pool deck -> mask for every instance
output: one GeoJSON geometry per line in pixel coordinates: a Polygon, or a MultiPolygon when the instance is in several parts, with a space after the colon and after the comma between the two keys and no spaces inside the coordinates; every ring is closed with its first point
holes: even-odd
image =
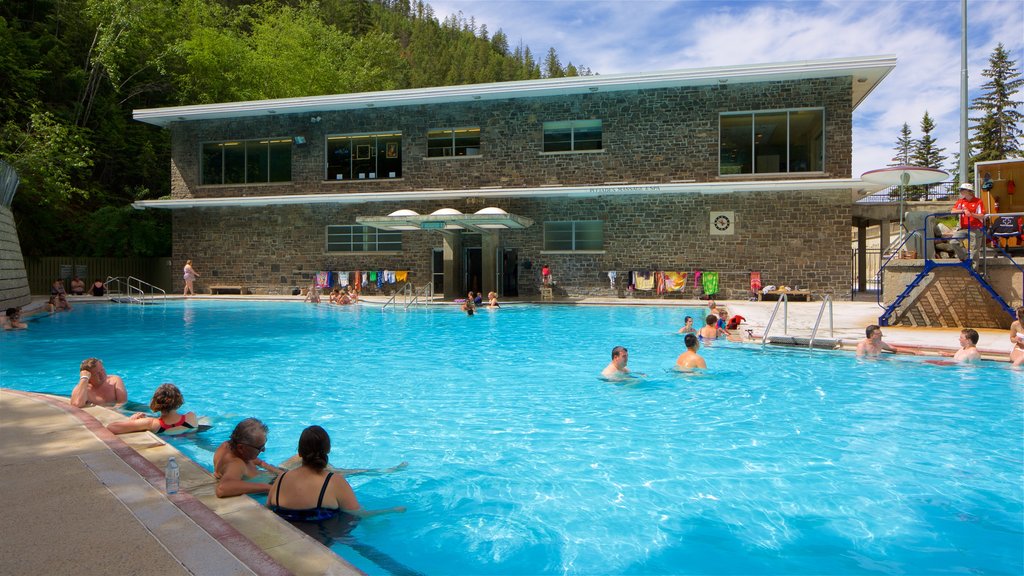
{"type": "MultiPolygon", "coordinates": [[[[0,389],[0,476],[5,512],[0,520],[0,539],[4,544],[4,554],[0,555],[0,574],[121,574],[145,569],[163,574],[361,574],[357,569],[247,497],[219,499],[214,495],[212,475],[149,432],[114,436],[103,425],[120,416],[101,407],[73,408],[65,398],[0,389]],[[165,495],[163,472],[168,456],[174,454],[181,463],[181,493],[165,495]]],[[[834,332],[829,332],[826,314],[819,337],[842,339],[844,349],[852,349],[864,335],[864,327],[877,322],[879,307],[873,302],[835,302],[833,309],[834,332]]],[[[884,327],[886,342],[930,355],[957,350],[959,329],[884,327]]],[[[775,302],[719,301],[732,314],[746,317],[741,333],[749,329],[759,336],[775,307],[775,302]]],[[[789,302],[788,330],[791,335],[809,335],[821,307],[820,303],[789,302]]],[[[1006,330],[982,330],[979,347],[986,359],[1005,361],[1011,348],[1006,330]]],[[[612,305],[706,307],[706,302],[590,298],[560,302],[582,305],[612,305]]],[[[249,296],[240,298],[293,301],[296,297],[258,298],[249,296]]],[[[71,299],[72,304],[101,301],[80,297],[71,299]]],[[[384,298],[370,298],[366,305],[384,303],[384,298]]]]}

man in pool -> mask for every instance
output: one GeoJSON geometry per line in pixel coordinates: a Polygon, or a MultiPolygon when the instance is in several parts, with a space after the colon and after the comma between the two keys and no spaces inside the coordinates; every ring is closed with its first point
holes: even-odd
{"type": "Polygon", "coordinates": [[[106,406],[124,404],[127,400],[127,392],[122,378],[116,375],[108,375],[105,370],[102,361],[96,358],[88,358],[81,363],[79,381],[72,391],[70,401],[71,405],[80,408],[90,404],[106,406]]]}
{"type": "Polygon", "coordinates": [[[690,333],[685,335],[684,342],[687,349],[677,358],[676,365],[677,370],[690,372],[696,369],[706,369],[707,367],[705,359],[697,353],[700,345],[698,337],[694,334],[690,333]]]}
{"type": "Polygon", "coordinates": [[[909,350],[897,348],[886,343],[882,340],[883,335],[881,328],[877,325],[872,324],[866,327],[865,332],[866,338],[859,342],[856,349],[856,354],[858,357],[867,356],[871,357],[880,356],[883,351],[894,353],[904,352],[913,353],[909,350]]]}
{"type": "Polygon", "coordinates": [[[215,491],[217,497],[222,498],[246,494],[267,493],[271,485],[265,481],[257,482],[246,480],[260,475],[259,467],[276,475],[284,471],[257,458],[265,449],[267,439],[268,427],[257,418],[247,418],[237,424],[231,435],[230,439],[219,446],[214,455],[214,476],[218,482],[215,491]]]}
{"type": "Polygon", "coordinates": [[[980,353],[976,346],[979,340],[979,333],[975,330],[970,328],[966,328],[961,331],[959,338],[961,349],[953,354],[953,361],[959,363],[973,363],[981,359],[980,353]]]}
{"type": "Polygon", "coordinates": [[[620,380],[626,378],[631,378],[637,376],[643,376],[643,373],[634,373],[629,370],[627,366],[628,360],[628,351],[625,347],[617,346],[612,349],[612,358],[610,363],[601,373],[602,377],[609,380],[620,380]]]}

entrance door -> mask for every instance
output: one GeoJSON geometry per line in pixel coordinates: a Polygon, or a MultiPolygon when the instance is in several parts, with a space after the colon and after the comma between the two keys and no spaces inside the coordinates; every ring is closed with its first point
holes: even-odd
{"type": "Polygon", "coordinates": [[[511,248],[499,249],[499,258],[497,259],[499,270],[499,281],[497,284],[501,296],[506,297],[518,297],[518,260],[517,249],[511,248]]]}
{"type": "Polygon", "coordinates": [[[481,292],[482,262],[482,249],[478,247],[465,248],[464,266],[465,276],[465,283],[462,292],[466,292],[470,291],[477,292],[481,292]]]}
{"type": "Polygon", "coordinates": [[[432,274],[433,290],[436,295],[444,295],[444,248],[432,248],[432,274]]]}

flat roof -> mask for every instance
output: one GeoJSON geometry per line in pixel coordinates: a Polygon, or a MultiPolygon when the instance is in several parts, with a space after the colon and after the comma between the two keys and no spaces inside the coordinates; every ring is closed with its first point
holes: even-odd
{"type": "Polygon", "coordinates": [[[892,70],[898,61],[894,55],[843,58],[635,73],[586,76],[370,92],[145,109],[133,110],[133,119],[166,128],[171,122],[237,118],[279,114],[313,113],[357,109],[554,96],[647,89],[742,84],[761,82],[852,76],[851,101],[854,109],[892,70]]]}
{"type": "Polygon", "coordinates": [[[659,184],[637,184],[578,186],[549,186],[529,188],[494,188],[421,190],[369,193],[307,194],[147,200],[132,202],[135,209],[187,209],[209,207],[258,207],[275,205],[348,204],[375,202],[414,202],[419,201],[505,198],[590,198],[604,196],[698,194],[716,194],[742,192],[814,191],[848,189],[852,191],[852,201],[881,189],[885,185],[875,184],[852,178],[840,179],[827,179],[715,182],[694,182],[659,184]]]}

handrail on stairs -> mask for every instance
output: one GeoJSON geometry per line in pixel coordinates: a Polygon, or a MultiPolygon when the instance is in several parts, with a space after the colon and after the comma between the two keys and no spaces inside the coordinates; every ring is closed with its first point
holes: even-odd
{"type": "Polygon", "coordinates": [[[411,283],[406,283],[387,300],[381,308],[382,313],[390,305],[395,304],[397,298],[401,295],[405,296],[404,301],[406,309],[408,308],[409,297],[413,291],[413,287],[411,283]]]}
{"type": "Polygon", "coordinates": [[[405,309],[408,310],[410,306],[414,305],[418,303],[424,306],[433,301],[434,296],[432,283],[427,283],[421,289],[417,290],[414,289],[413,299],[405,304],[405,309]]]}
{"type": "Polygon", "coordinates": [[[834,338],[834,324],[833,303],[831,295],[825,294],[820,297],[822,297],[822,305],[818,313],[811,335],[808,345],[809,349],[813,349],[813,346],[822,318],[827,303],[829,313],[829,323],[830,337],[834,338]]]}
{"type": "Polygon", "coordinates": [[[777,303],[772,312],[766,325],[762,339],[762,346],[766,345],[768,338],[770,329],[775,319],[780,306],[783,306],[783,326],[784,334],[788,334],[788,298],[787,294],[783,292],[779,296],[777,303]]]}

